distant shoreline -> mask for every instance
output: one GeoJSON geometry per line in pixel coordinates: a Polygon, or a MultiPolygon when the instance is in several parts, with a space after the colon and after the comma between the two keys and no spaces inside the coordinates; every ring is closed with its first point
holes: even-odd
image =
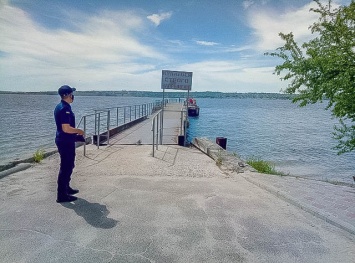
{"type": "MultiPolygon", "coordinates": [[[[248,98],[271,99],[284,99],[289,100],[294,99],[297,95],[292,94],[276,93],[258,93],[254,92],[246,93],[238,93],[236,92],[232,93],[214,92],[208,92],[190,92],[189,95],[190,97],[199,98],[248,98]]],[[[132,91],[123,90],[119,91],[76,91],[75,94],[77,96],[108,96],[131,97],[152,97],[158,98],[163,96],[163,92],[143,91],[132,91]]],[[[7,94],[37,95],[57,95],[56,91],[29,92],[22,92],[0,91],[0,95],[7,94]]],[[[172,98],[182,98],[186,97],[187,92],[175,91],[173,92],[165,92],[165,97],[172,98]]]]}

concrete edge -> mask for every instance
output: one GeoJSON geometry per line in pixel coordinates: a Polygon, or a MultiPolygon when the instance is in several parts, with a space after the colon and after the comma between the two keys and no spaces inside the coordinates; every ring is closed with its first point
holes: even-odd
{"type": "Polygon", "coordinates": [[[355,227],[347,223],[340,220],[334,219],[324,214],[324,213],[317,209],[309,206],[298,201],[294,199],[290,196],[285,193],[274,188],[261,183],[253,179],[252,179],[246,175],[242,175],[244,179],[253,184],[264,190],[265,190],[279,198],[315,216],[318,218],[323,220],[330,224],[348,232],[349,233],[355,235],[355,227]]]}
{"type": "MultiPolygon", "coordinates": [[[[24,163],[34,163],[34,156],[23,159],[14,161],[4,165],[0,165],[0,172],[4,172],[12,168],[13,168],[18,165],[24,163]]],[[[54,151],[53,148],[49,148],[47,153],[45,150],[44,154],[44,158],[46,158],[51,155],[56,154],[54,153],[59,152],[55,149],[54,151]]]]}
{"type": "Polygon", "coordinates": [[[25,170],[33,166],[32,165],[31,163],[20,163],[15,166],[11,168],[4,171],[0,172],[0,179],[14,173],[25,170]]]}
{"type": "Polygon", "coordinates": [[[242,173],[246,171],[250,171],[255,172],[255,169],[250,166],[236,155],[227,151],[217,144],[206,138],[194,138],[191,144],[202,152],[211,158],[216,161],[216,165],[219,165],[222,170],[233,172],[242,173]]]}

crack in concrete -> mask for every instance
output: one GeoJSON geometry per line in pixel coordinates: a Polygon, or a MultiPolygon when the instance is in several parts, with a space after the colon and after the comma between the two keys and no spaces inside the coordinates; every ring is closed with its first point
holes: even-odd
{"type": "Polygon", "coordinates": [[[105,196],[100,199],[100,201],[101,201],[109,196],[118,190],[119,190],[116,186],[115,189],[109,193],[105,196]]]}
{"type": "Polygon", "coordinates": [[[113,151],[106,150],[105,154],[105,156],[104,156],[100,159],[95,159],[98,158],[100,156],[104,154],[104,152],[102,152],[98,154],[92,158],[88,157],[87,158],[95,162],[95,163],[87,165],[86,167],[88,167],[96,165],[100,163],[105,160],[113,154],[119,151],[121,149],[117,147],[114,147],[118,149],[113,151]],[[107,155],[106,153],[107,151],[108,153],[107,155]]]}
{"type": "Polygon", "coordinates": [[[179,152],[179,149],[177,149],[175,153],[174,159],[173,160],[173,164],[171,166],[175,165],[177,156],[179,152]]]}
{"type": "MultiPolygon", "coordinates": [[[[147,260],[151,263],[155,263],[157,262],[143,255],[148,252],[148,250],[153,243],[154,241],[151,235],[150,240],[151,240],[143,252],[133,253],[121,254],[123,253],[116,253],[116,255],[125,256],[133,256],[140,257],[147,260]]],[[[153,236],[155,236],[154,234],[153,236]]]]}
{"type": "Polygon", "coordinates": [[[0,231],[17,232],[28,232],[42,235],[47,237],[57,242],[62,242],[70,244],[73,244],[80,248],[87,249],[97,252],[103,252],[107,253],[111,255],[111,257],[108,262],[109,262],[113,259],[116,254],[115,252],[107,251],[109,250],[98,249],[86,246],[81,244],[81,243],[60,239],[57,239],[50,235],[42,232],[40,231],[28,229],[0,229],[0,231]]]}

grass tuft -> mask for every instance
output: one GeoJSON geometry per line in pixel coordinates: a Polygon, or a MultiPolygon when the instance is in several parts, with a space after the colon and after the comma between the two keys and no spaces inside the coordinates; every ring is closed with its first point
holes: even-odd
{"type": "Polygon", "coordinates": [[[41,149],[38,149],[33,155],[34,161],[37,163],[41,162],[44,158],[45,151],[41,149]]]}
{"type": "Polygon", "coordinates": [[[279,172],[275,169],[275,165],[267,161],[263,160],[262,160],[259,158],[252,157],[247,160],[247,163],[255,169],[260,173],[270,174],[283,176],[286,175],[280,172],[279,172]]]}

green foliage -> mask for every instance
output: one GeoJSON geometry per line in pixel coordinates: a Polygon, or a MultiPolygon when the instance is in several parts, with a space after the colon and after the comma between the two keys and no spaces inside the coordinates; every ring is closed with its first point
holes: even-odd
{"type": "Polygon", "coordinates": [[[282,73],[286,73],[280,79],[291,81],[284,93],[297,94],[293,101],[300,103],[300,107],[312,103],[321,102],[325,100],[329,101],[326,109],[331,109],[333,115],[340,120],[340,127],[335,127],[334,138],[338,140],[338,145],[336,148],[339,154],[352,151],[355,147],[355,2],[352,0],[349,6],[341,6],[337,8],[332,7],[331,0],[324,6],[320,0],[314,0],[318,7],[310,10],[320,15],[317,22],[310,26],[311,32],[316,35],[311,41],[303,43],[300,48],[295,41],[294,36],[292,32],[288,34],[280,33],[280,37],[285,41],[285,45],[276,50],[278,51],[264,54],[280,58],[285,62],[275,67],[275,73],[280,76],[282,73]]]}
{"type": "Polygon", "coordinates": [[[260,159],[261,158],[252,157],[247,160],[247,164],[248,164],[259,172],[261,173],[278,175],[282,176],[285,175],[275,170],[275,165],[271,163],[260,159]]]}
{"type": "Polygon", "coordinates": [[[339,140],[339,144],[334,148],[337,149],[339,154],[352,151],[355,149],[355,125],[346,125],[342,119],[340,119],[340,126],[335,126],[335,131],[333,134],[335,139],[339,140]]]}
{"type": "Polygon", "coordinates": [[[34,161],[37,163],[41,162],[44,158],[45,151],[41,149],[38,149],[33,155],[34,161]]]}

